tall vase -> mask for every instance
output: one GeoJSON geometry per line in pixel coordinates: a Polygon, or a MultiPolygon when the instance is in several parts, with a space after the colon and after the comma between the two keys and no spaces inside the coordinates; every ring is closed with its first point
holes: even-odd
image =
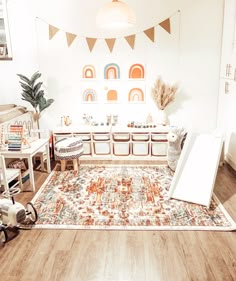
{"type": "Polygon", "coordinates": [[[164,126],[168,124],[168,119],[165,109],[161,110],[159,110],[158,115],[157,123],[160,125],[163,125],[164,126]]]}

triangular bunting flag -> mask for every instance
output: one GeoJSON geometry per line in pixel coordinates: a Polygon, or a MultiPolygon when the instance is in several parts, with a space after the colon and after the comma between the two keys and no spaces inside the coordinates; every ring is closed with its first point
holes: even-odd
{"type": "Polygon", "coordinates": [[[69,48],[70,46],[73,42],[77,35],[70,33],[66,32],[67,44],[69,48]]]}
{"type": "Polygon", "coordinates": [[[114,38],[108,38],[110,39],[105,39],[105,40],[110,51],[111,52],[112,52],[116,39],[114,38]]]}
{"type": "Polygon", "coordinates": [[[88,46],[90,50],[90,53],[92,51],[97,39],[98,38],[90,38],[86,37],[86,39],[88,46]]]}
{"type": "Polygon", "coordinates": [[[49,26],[49,39],[50,41],[59,30],[57,27],[50,25],[49,26]]]}
{"type": "Polygon", "coordinates": [[[158,24],[169,33],[171,33],[170,24],[170,19],[169,18],[165,20],[160,23],[158,24]]]}
{"type": "Polygon", "coordinates": [[[154,30],[155,32],[154,27],[153,27],[151,28],[150,28],[144,31],[144,32],[149,38],[153,43],[154,41],[154,30]]]}
{"type": "Polygon", "coordinates": [[[134,35],[126,36],[125,38],[128,43],[132,49],[134,49],[135,41],[135,37],[136,39],[135,33],[134,35]]]}

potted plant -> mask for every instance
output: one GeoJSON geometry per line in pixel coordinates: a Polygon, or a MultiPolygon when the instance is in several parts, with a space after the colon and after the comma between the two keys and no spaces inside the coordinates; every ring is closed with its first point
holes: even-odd
{"type": "Polygon", "coordinates": [[[31,78],[29,78],[21,74],[17,74],[20,78],[21,81],[19,82],[22,88],[23,92],[21,93],[22,97],[22,100],[29,102],[32,106],[34,108],[35,112],[34,116],[37,123],[38,130],[39,128],[39,123],[40,113],[45,109],[49,107],[54,101],[54,99],[46,99],[44,96],[44,91],[45,90],[41,89],[43,82],[38,82],[38,80],[41,76],[42,75],[38,71],[33,74],[31,78]]]}
{"type": "Polygon", "coordinates": [[[178,88],[178,86],[176,85],[169,85],[164,82],[163,81],[161,77],[158,77],[155,83],[153,89],[152,87],[151,95],[155,103],[159,110],[160,116],[160,122],[162,125],[166,125],[167,123],[167,118],[166,114],[165,109],[173,100],[174,102],[175,95],[178,88]]]}

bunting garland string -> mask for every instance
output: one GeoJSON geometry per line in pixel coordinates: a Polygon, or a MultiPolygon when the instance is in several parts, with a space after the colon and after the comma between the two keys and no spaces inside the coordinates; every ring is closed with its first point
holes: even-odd
{"type": "Polygon", "coordinates": [[[50,40],[60,31],[64,32],[66,36],[67,44],[68,47],[70,47],[76,38],[85,38],[90,51],[91,53],[93,49],[98,39],[99,40],[104,40],[107,45],[108,48],[112,53],[116,40],[121,38],[126,40],[126,41],[133,50],[135,46],[135,40],[137,35],[143,33],[153,42],[155,42],[155,28],[159,26],[163,29],[170,34],[171,34],[171,24],[170,19],[178,13],[180,13],[180,10],[179,10],[166,19],[155,25],[140,32],[120,37],[109,38],[101,37],[93,37],[81,36],[61,29],[47,22],[41,18],[37,17],[36,18],[37,20],[41,20],[42,21],[46,24],[48,25],[49,39],[50,40]]]}

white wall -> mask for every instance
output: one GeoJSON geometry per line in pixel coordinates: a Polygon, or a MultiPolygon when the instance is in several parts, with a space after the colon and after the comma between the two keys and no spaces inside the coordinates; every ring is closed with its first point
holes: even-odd
{"type": "MultiPolygon", "coordinates": [[[[33,1],[27,0],[8,0],[10,25],[13,51],[13,62],[0,62],[0,73],[4,80],[0,85],[0,103],[20,102],[24,104],[20,99],[20,90],[16,73],[30,75],[38,68],[42,73],[47,96],[55,99],[55,103],[42,114],[41,125],[51,127],[59,125],[61,115],[70,115],[74,124],[82,121],[81,117],[83,113],[91,113],[100,121],[104,120],[106,113],[116,113],[123,122],[130,120],[145,121],[146,117],[150,111],[156,119],[157,110],[150,97],[150,92],[156,78],[160,74],[164,80],[172,83],[179,82],[180,90],[175,102],[167,108],[171,124],[202,129],[211,129],[216,127],[218,96],[220,55],[223,8],[223,0],[196,0],[192,1],[184,0],[146,0],[140,1],[132,0],[126,1],[135,11],[137,18],[137,26],[133,29],[123,33],[109,34],[99,31],[96,27],[95,22],[96,11],[108,0],[97,1],[93,0],[50,0],[33,1]],[[85,86],[81,78],[81,70],[84,64],[92,64],[98,67],[101,78],[104,65],[113,61],[120,65],[123,76],[118,87],[121,91],[126,88],[125,72],[132,63],[143,63],[146,67],[146,103],[132,105],[125,102],[118,104],[102,104],[86,105],[81,102],[81,92],[85,86]],[[172,31],[171,36],[160,27],[156,28],[156,42],[152,43],[141,31],[157,24],[171,15],[172,31]],[[114,35],[122,38],[118,39],[111,54],[102,40],[98,40],[92,52],[89,51],[84,37],[113,37],[114,35]],[[137,34],[135,47],[133,51],[124,40],[124,36],[133,33],[137,34]],[[76,38],[70,48],[67,47],[64,30],[83,37],[76,38]],[[48,23],[61,28],[52,40],[48,41],[48,23]],[[176,13],[180,9],[180,14],[176,13]]],[[[111,87],[101,79],[97,82],[102,94],[104,94],[104,87],[111,87]]]]}

